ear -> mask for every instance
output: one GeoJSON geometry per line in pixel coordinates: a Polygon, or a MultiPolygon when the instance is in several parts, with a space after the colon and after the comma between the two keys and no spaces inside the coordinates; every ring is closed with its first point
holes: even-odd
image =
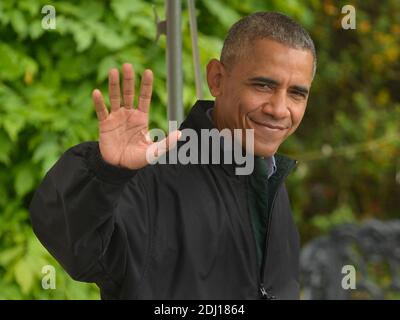
{"type": "Polygon", "coordinates": [[[225,72],[224,67],[220,61],[216,59],[211,59],[207,65],[207,81],[210,92],[213,97],[216,97],[222,94],[222,87],[223,81],[222,81],[225,74],[225,72]]]}

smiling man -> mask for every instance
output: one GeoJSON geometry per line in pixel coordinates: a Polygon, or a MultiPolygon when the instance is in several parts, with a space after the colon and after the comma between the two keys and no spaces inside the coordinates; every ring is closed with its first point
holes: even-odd
{"type": "MultiPolygon", "coordinates": [[[[222,156],[221,163],[203,165],[175,163],[148,165],[146,154],[150,147],[157,156],[168,155],[172,147],[183,148],[185,144],[178,131],[171,132],[165,140],[153,143],[148,137],[148,113],[151,97],[153,76],[150,70],[144,71],[137,107],[134,107],[134,74],[130,64],[123,65],[123,85],[121,98],[118,69],[109,72],[110,111],[105,107],[101,92],[94,89],[93,98],[99,123],[99,141],[82,143],[68,150],[47,174],[33,198],[30,209],[34,231],[44,245],[74,279],[98,284],[103,299],[297,299],[299,295],[299,236],[294,222],[284,181],[295,165],[295,161],[277,153],[280,144],[297,129],[303,117],[316,67],[316,55],[312,39],[301,26],[283,14],[262,12],[251,15],[237,22],[230,30],[225,40],[220,61],[212,59],[207,67],[207,81],[215,101],[197,101],[179,130],[192,129],[199,134],[202,129],[254,130],[254,141],[249,141],[242,135],[241,148],[253,150],[254,171],[247,175],[235,175],[239,163],[230,163],[222,156]]],[[[209,156],[216,156],[214,149],[209,156]]]]}
{"type": "Polygon", "coordinates": [[[316,57],[315,50],[312,40],[303,28],[285,16],[275,13],[259,13],[242,20],[235,24],[230,31],[225,41],[221,56],[221,61],[214,59],[208,64],[207,77],[211,93],[216,98],[215,102],[216,106],[214,116],[216,126],[220,129],[229,128],[255,129],[255,143],[254,147],[256,155],[269,156],[273,155],[283,141],[297,129],[304,115],[311,83],[314,76],[316,65],[316,57]]]}

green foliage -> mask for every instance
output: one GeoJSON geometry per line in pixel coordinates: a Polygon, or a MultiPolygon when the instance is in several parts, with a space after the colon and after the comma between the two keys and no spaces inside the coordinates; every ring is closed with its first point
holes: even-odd
{"type": "Polygon", "coordinates": [[[330,230],[339,225],[347,223],[352,223],[356,222],[355,219],[354,214],[351,208],[347,206],[339,207],[330,213],[323,214],[319,215],[315,215],[311,220],[311,225],[315,227],[322,232],[326,232],[330,230]]]}
{"type": "MultiPolygon", "coordinates": [[[[97,139],[97,123],[91,100],[91,91],[97,87],[107,92],[107,72],[112,67],[120,67],[123,62],[132,62],[139,76],[145,68],[151,68],[155,75],[150,126],[167,130],[166,111],[165,37],[154,43],[156,31],[152,9],[153,3],[160,16],[164,16],[164,1],[126,0],[51,1],[56,9],[56,30],[44,30],[41,25],[41,8],[50,3],[40,0],[5,0],[0,2],[0,299],[99,299],[98,287],[73,281],[40,244],[32,232],[27,210],[34,191],[46,173],[65,150],[79,142],[97,139]],[[41,286],[43,265],[52,265],[56,268],[57,290],[44,290],[41,286]]],[[[200,59],[203,69],[210,58],[218,58],[224,37],[230,25],[242,16],[259,10],[274,10],[283,12],[299,21],[310,30],[317,47],[319,64],[307,112],[297,134],[288,139],[282,147],[282,151],[300,160],[300,164],[288,182],[294,211],[304,241],[329,230],[339,223],[363,219],[368,217],[389,218],[397,216],[400,161],[399,142],[400,98],[398,89],[400,44],[400,3],[394,0],[378,4],[372,1],[352,1],[357,10],[357,30],[340,29],[341,8],[345,3],[327,0],[313,1],[204,0],[196,1],[199,30],[200,59]]],[[[187,112],[196,99],[187,8],[184,0],[182,23],[183,37],[184,105],[187,112]]],[[[204,79],[203,86],[206,98],[210,98],[204,79]]]]}
{"type": "Polygon", "coordinates": [[[356,9],[357,24],[355,30],[345,30],[341,28],[341,8],[348,2],[324,0],[316,2],[310,0],[308,8],[316,12],[309,29],[316,44],[319,66],[314,81],[307,111],[299,130],[282,146],[282,150],[292,155],[300,161],[298,169],[288,181],[292,200],[303,241],[308,240],[319,233],[329,231],[335,224],[335,219],[363,220],[372,217],[382,219],[395,218],[399,216],[398,205],[399,187],[400,157],[400,97],[398,87],[398,81],[400,73],[400,23],[400,3],[396,1],[386,1],[378,6],[372,1],[355,1],[351,3],[356,9]]]}

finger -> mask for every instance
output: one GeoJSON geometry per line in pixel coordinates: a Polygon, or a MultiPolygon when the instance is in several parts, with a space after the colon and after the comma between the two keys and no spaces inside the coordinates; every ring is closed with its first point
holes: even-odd
{"type": "Polygon", "coordinates": [[[114,68],[110,70],[109,75],[109,92],[111,108],[111,112],[116,111],[120,108],[120,94],[121,96],[120,90],[120,86],[119,75],[118,70],[114,68]]]}
{"type": "Polygon", "coordinates": [[[133,108],[134,92],[135,75],[132,68],[132,65],[128,63],[125,63],[122,68],[123,72],[123,91],[124,107],[127,108],[133,108]]]}
{"type": "Polygon", "coordinates": [[[98,120],[101,121],[105,120],[108,116],[108,111],[104,103],[104,101],[101,93],[100,90],[96,89],[95,89],[92,94],[92,97],[94,104],[98,120]]]}
{"type": "Polygon", "coordinates": [[[138,104],[138,109],[144,112],[148,113],[149,107],[151,101],[153,82],[153,74],[151,70],[147,69],[146,69],[143,74],[141,82],[140,94],[138,104]]]}

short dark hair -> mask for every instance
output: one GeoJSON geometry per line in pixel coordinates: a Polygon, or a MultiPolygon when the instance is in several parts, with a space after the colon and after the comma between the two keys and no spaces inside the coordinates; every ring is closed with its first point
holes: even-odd
{"type": "Polygon", "coordinates": [[[237,57],[244,54],[244,48],[248,47],[248,43],[260,39],[270,39],[293,48],[307,50],[311,51],[313,58],[313,76],[315,75],[317,63],[316,52],[313,41],[307,31],[298,23],[284,14],[273,12],[257,12],[243,18],[234,24],[230,29],[224,41],[220,59],[223,64],[227,66],[233,65],[237,57]]]}

